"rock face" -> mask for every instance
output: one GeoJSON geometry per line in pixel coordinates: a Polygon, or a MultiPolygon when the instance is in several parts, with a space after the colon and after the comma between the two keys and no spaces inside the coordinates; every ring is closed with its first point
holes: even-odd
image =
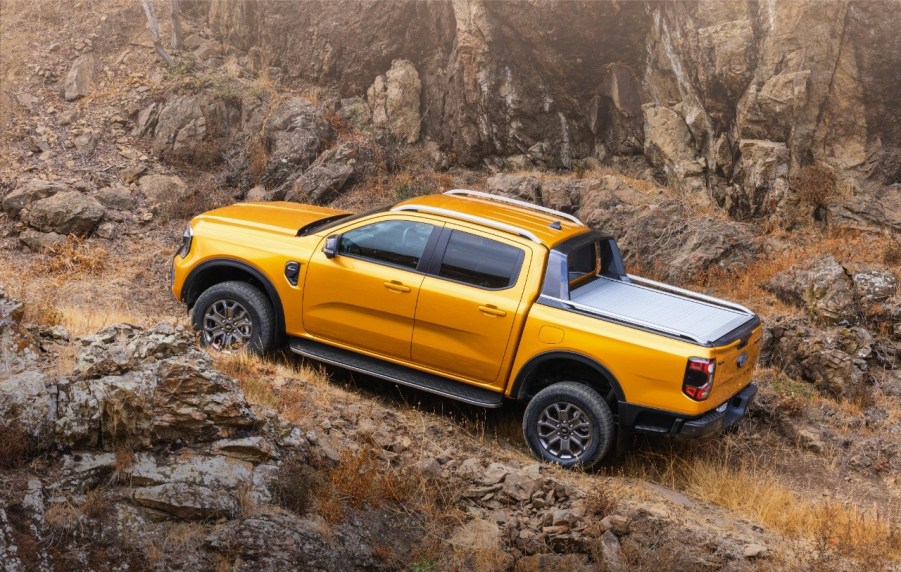
{"type": "Polygon", "coordinates": [[[611,175],[595,178],[574,179],[538,178],[531,176],[501,174],[488,179],[487,186],[490,192],[527,200],[577,215],[588,225],[616,237],[630,271],[644,272],[651,271],[669,280],[678,281],[740,267],[755,258],[760,246],[750,229],[741,224],[708,215],[694,215],[689,204],[657,194],[638,191],[622,178],[611,175]]]}
{"type": "Polygon", "coordinates": [[[419,139],[420,127],[420,94],[422,85],[418,73],[411,62],[404,60],[395,60],[392,64],[391,69],[384,75],[377,76],[373,84],[367,91],[367,98],[369,102],[373,124],[380,127],[386,127],[400,139],[409,143],[414,143],[419,139]]]}
{"type": "Polygon", "coordinates": [[[67,190],[67,186],[61,184],[39,179],[34,179],[20,182],[15,189],[3,198],[2,205],[4,212],[11,216],[17,216],[22,209],[36,201],[49,197],[63,190],[67,190]]]}
{"type": "Polygon", "coordinates": [[[147,135],[152,137],[153,152],[164,159],[215,163],[220,161],[222,151],[235,131],[241,124],[241,102],[233,98],[223,97],[185,95],[173,98],[165,102],[152,104],[138,113],[133,131],[134,135],[147,135]]]}
{"type": "MultiPolygon", "coordinates": [[[[344,98],[361,97],[368,91],[375,124],[391,123],[392,76],[411,88],[395,90],[398,95],[420,91],[421,132],[468,165],[494,158],[528,157],[531,162],[552,168],[569,167],[577,160],[645,152],[662,177],[689,192],[713,196],[736,217],[772,216],[777,206],[799,192],[790,183],[795,172],[809,163],[827,163],[858,193],[867,192],[868,183],[894,183],[901,168],[901,126],[896,119],[898,95],[892,80],[901,70],[900,14],[890,2],[837,1],[824,5],[817,1],[740,3],[717,0],[694,2],[590,2],[576,8],[566,3],[520,5],[480,0],[438,0],[411,7],[402,0],[373,3],[360,0],[320,1],[293,6],[217,0],[210,5],[210,25],[221,40],[244,50],[258,47],[275,55],[275,62],[292,79],[335,85],[344,98]],[[316,30],[299,37],[288,30],[316,30]]],[[[416,139],[412,113],[402,132],[416,139]]]]}
{"type": "Polygon", "coordinates": [[[825,324],[849,324],[857,322],[857,309],[853,295],[851,278],[833,256],[828,255],[812,261],[805,266],[788,270],[775,276],[766,287],[784,301],[803,308],[818,321],[825,324]]]}
{"type": "Polygon", "coordinates": [[[292,188],[285,196],[284,200],[324,204],[335,198],[353,174],[357,155],[357,147],[352,143],[343,143],[322,153],[310,167],[295,182],[292,188]]]}
{"type": "MultiPolygon", "coordinates": [[[[259,137],[259,151],[261,155],[259,167],[260,175],[267,188],[278,189],[287,182],[293,182],[294,178],[314,162],[325,142],[331,135],[330,127],[324,120],[319,109],[305,100],[297,98],[290,98],[281,102],[276,106],[263,124],[259,137]]],[[[251,168],[255,167],[252,160],[251,168]]]]}

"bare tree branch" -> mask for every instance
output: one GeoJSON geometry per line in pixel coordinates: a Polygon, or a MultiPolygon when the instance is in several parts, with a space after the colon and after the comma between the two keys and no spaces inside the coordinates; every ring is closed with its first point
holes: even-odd
{"type": "Polygon", "coordinates": [[[177,50],[181,50],[183,46],[180,17],[180,0],[171,0],[172,35],[171,44],[172,49],[177,50]]]}
{"type": "Polygon", "coordinates": [[[169,67],[176,65],[175,63],[162,46],[159,35],[158,24],[152,4],[149,0],[141,0],[142,4],[150,26],[154,47],[156,51],[169,67]]]}

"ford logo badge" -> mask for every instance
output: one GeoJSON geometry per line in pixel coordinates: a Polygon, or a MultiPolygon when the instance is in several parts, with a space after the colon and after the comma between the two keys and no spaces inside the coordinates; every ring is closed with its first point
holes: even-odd
{"type": "Polygon", "coordinates": [[[748,363],[749,359],[747,352],[742,352],[738,357],[736,361],[738,368],[742,368],[743,367],[748,363]]]}

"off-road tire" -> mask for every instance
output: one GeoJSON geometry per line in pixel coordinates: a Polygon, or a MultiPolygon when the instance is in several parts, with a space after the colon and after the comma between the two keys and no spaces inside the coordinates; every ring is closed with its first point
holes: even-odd
{"type": "Polygon", "coordinates": [[[526,408],[523,419],[523,432],[527,443],[535,456],[543,460],[568,467],[592,468],[602,461],[610,450],[614,440],[615,430],[613,416],[609,406],[597,392],[585,384],[570,381],[553,384],[540,391],[533,397],[526,408]],[[558,442],[559,431],[565,431],[572,440],[583,444],[577,454],[573,452],[570,445],[568,454],[562,451],[555,455],[553,442],[558,442]],[[566,411],[574,418],[570,421],[571,427],[551,427],[555,412],[566,411]],[[585,426],[589,429],[587,438],[581,438],[586,432],[575,433],[576,426],[585,426]],[[541,434],[552,431],[550,442],[547,435],[541,434]]]}
{"type": "Polygon", "coordinates": [[[200,341],[202,345],[215,347],[205,329],[204,322],[208,312],[219,302],[236,302],[245,310],[251,324],[250,338],[242,347],[216,348],[226,350],[243,349],[252,353],[263,354],[273,349],[276,342],[275,319],[273,308],[267,297],[256,287],[248,283],[237,281],[228,281],[213,285],[201,294],[192,308],[191,320],[195,331],[200,332],[200,341]]]}

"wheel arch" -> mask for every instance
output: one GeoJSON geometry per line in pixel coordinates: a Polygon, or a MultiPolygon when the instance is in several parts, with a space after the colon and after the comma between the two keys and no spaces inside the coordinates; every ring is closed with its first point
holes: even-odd
{"type": "Polygon", "coordinates": [[[181,293],[182,301],[187,304],[189,309],[193,307],[197,299],[205,290],[214,285],[222,282],[234,280],[246,282],[261,289],[272,305],[275,317],[277,335],[282,336],[285,331],[285,323],[282,303],[278,292],[271,282],[261,270],[246,262],[233,259],[218,258],[205,261],[191,270],[184,282],[181,293]]]}
{"type": "Polygon", "coordinates": [[[580,381],[597,390],[614,411],[619,401],[625,401],[625,395],[616,377],[603,365],[593,358],[571,351],[551,351],[534,356],[521,368],[516,377],[510,394],[513,398],[523,400],[529,399],[542,389],[552,384],[544,381],[550,375],[561,378],[554,381],[580,381]]]}

